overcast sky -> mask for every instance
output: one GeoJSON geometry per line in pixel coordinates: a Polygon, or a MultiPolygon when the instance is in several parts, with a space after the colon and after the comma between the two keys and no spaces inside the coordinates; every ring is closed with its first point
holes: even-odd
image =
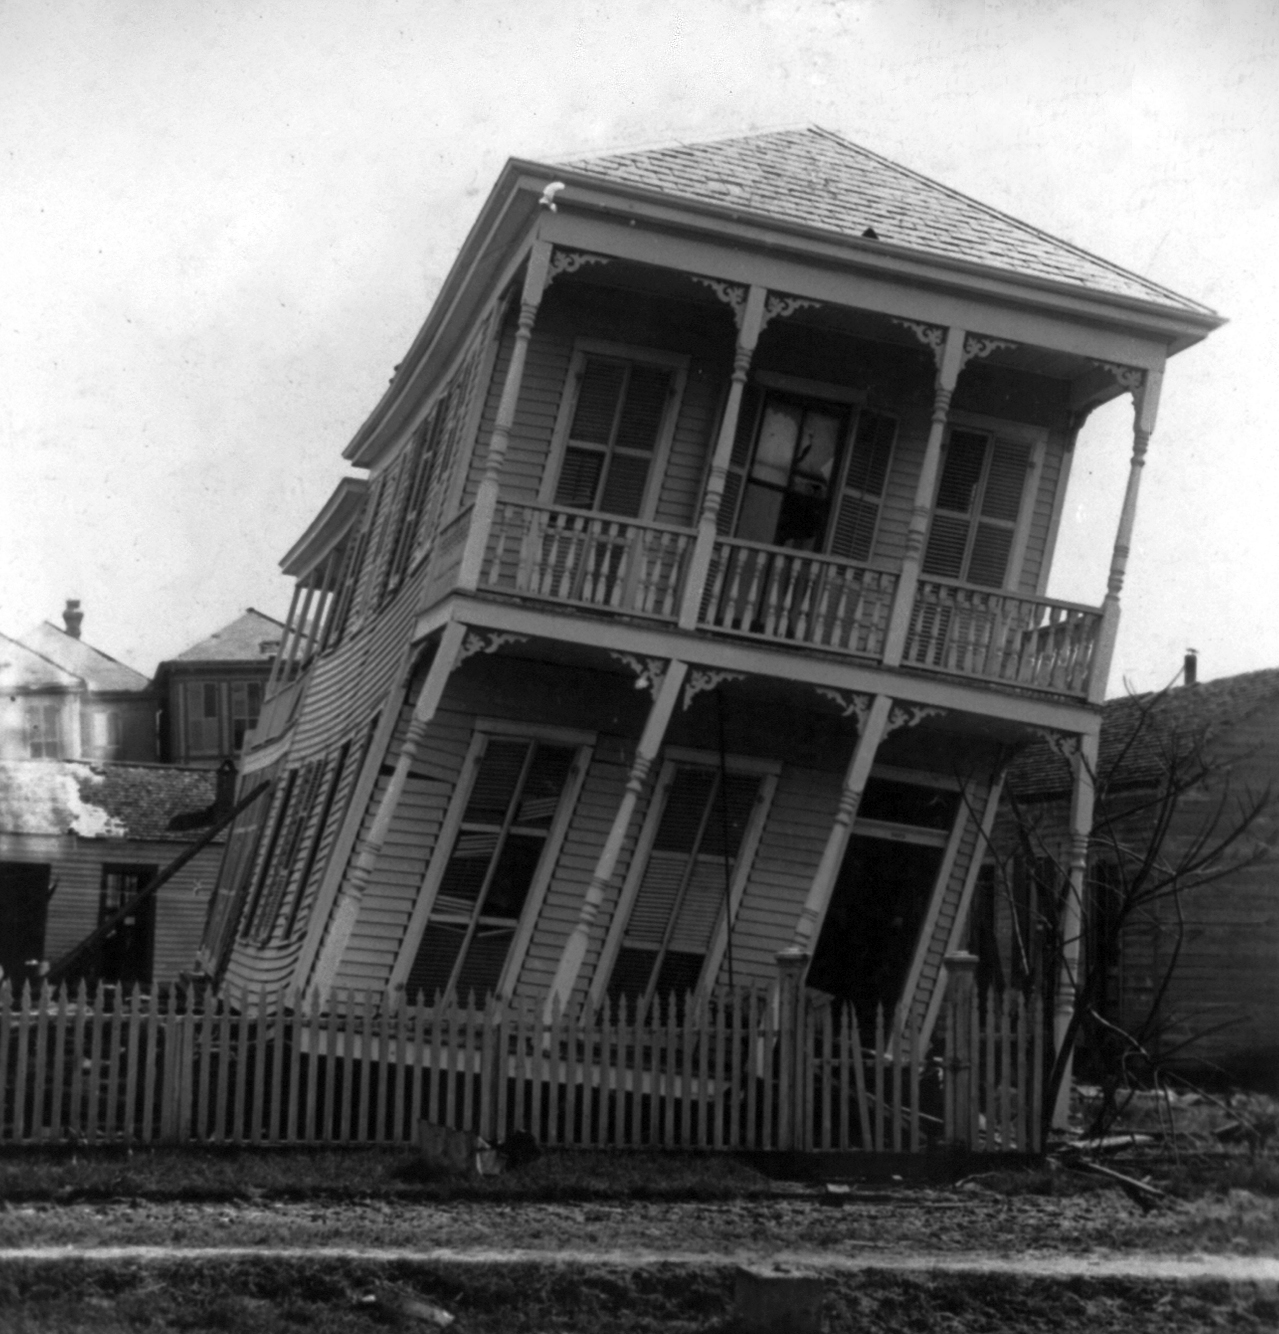
{"type": "MultiPolygon", "coordinates": [[[[145,672],[250,606],[283,616],[290,592],[276,565],[346,469],[340,453],[387,385],[505,158],[539,159],[813,122],[1218,309],[1231,323],[1170,363],[1143,487],[1111,692],[1166,684],[1194,645],[1205,678],[1279,664],[1279,371],[1279,19],[1273,2],[919,3],[912,0],[690,0],[624,4],[563,0],[312,0],[251,3],[0,0],[0,624],[12,634],[82,598],[87,640],[145,672]]],[[[1050,592],[1099,604],[1131,446],[1128,399],[1094,414],[1083,431],[1050,592]]]]}

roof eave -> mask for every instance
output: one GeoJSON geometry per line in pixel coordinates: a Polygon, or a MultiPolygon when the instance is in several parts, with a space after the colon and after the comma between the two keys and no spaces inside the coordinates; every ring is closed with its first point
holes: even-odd
{"type": "MultiPolygon", "coordinates": [[[[563,167],[555,177],[569,187],[556,197],[560,207],[599,207],[600,201],[573,197],[572,186],[640,204],[656,205],[720,224],[716,230],[752,228],[792,238],[800,251],[834,246],[857,257],[857,261],[884,270],[905,264],[935,272],[941,281],[958,276],[992,279],[1046,295],[1087,302],[1110,320],[1134,323],[1133,317],[1155,317],[1162,325],[1170,322],[1182,326],[1168,338],[1170,355],[1198,342],[1228,320],[1199,302],[1189,306],[1160,303],[1121,294],[1106,293],[1083,285],[1018,273],[1014,270],[964,260],[780,218],[738,206],[717,204],[563,167]]],[[[517,164],[529,173],[556,174],[556,169],[527,161],[517,164]]]]}
{"type": "Polygon", "coordinates": [[[292,577],[308,572],[343,536],[357,516],[368,486],[367,479],[346,477],[341,479],[319,513],[279,562],[283,574],[292,577]]]}

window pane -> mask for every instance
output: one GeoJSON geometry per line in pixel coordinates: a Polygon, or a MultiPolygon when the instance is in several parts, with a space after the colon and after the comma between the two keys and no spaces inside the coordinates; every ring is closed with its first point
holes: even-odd
{"type": "Polygon", "coordinates": [[[859,418],[852,457],[849,466],[845,486],[872,496],[882,496],[891,450],[894,427],[893,419],[880,414],[864,411],[859,418]]]}
{"type": "Polygon", "coordinates": [[[775,538],[784,492],[752,484],[747,484],[736,535],[745,540],[771,544],[775,538]]]}
{"type": "Polygon", "coordinates": [[[998,443],[994,448],[989,472],[984,490],[981,511],[983,517],[1015,522],[1019,515],[1022,495],[1030,452],[1024,447],[998,443]]]}
{"type": "Polygon", "coordinates": [[[493,738],[489,740],[481,760],[464,816],[464,822],[471,823],[500,824],[504,822],[527,758],[531,743],[526,741],[493,738]]]}
{"type": "Polygon", "coordinates": [[[825,497],[828,493],[842,422],[839,416],[809,410],[805,415],[790,488],[804,494],[825,497]]]}
{"type": "Polygon", "coordinates": [[[961,796],[957,791],[933,788],[922,785],[872,777],[867,784],[857,812],[859,818],[873,819],[935,830],[950,830],[961,796]]]}
{"type": "Polygon", "coordinates": [[[485,1003],[490,992],[495,989],[500,979],[514,933],[511,928],[492,928],[481,926],[476,929],[458,973],[454,993],[458,1002],[465,1005],[473,999],[478,1006],[485,1003]]]}
{"type": "Polygon", "coordinates": [[[604,445],[609,443],[618,400],[625,373],[625,367],[617,363],[588,359],[584,368],[570,434],[571,439],[604,445]]]}
{"type": "Polygon", "coordinates": [[[433,1001],[436,993],[447,989],[454,965],[466,934],[466,927],[432,922],[426,927],[406,984],[406,995],[413,1000],[421,993],[429,1004],[433,1001]]]}
{"type": "Polygon", "coordinates": [[[759,480],[778,487],[785,487],[788,482],[798,440],[803,413],[802,409],[793,404],[769,403],[765,411],[751,476],[759,480]]]}
{"type": "Polygon", "coordinates": [[[987,437],[969,432],[953,431],[949,441],[936,503],[938,509],[967,514],[972,508],[974,491],[980,479],[987,445],[987,437]]]}
{"type": "Polygon", "coordinates": [[[674,994],[681,997],[696,987],[704,961],[704,955],[699,953],[688,953],[670,950],[666,955],[659,970],[654,992],[663,996],[674,994]]]}
{"type": "Polygon", "coordinates": [[[755,775],[727,774],[723,785],[716,796],[699,850],[701,855],[722,858],[725,847],[725,828],[727,825],[727,849],[730,857],[735,857],[739,849],[754,803],[759,784],[755,775]]]}
{"type": "Polygon", "coordinates": [[[977,527],[967,574],[967,581],[986,587],[1000,587],[1004,582],[1014,529],[981,523],[977,527]]]}
{"type": "Polygon", "coordinates": [[[650,461],[648,457],[614,453],[609,466],[598,508],[605,513],[634,517],[639,515],[642,507],[650,461]]]}
{"type": "Polygon", "coordinates": [[[615,999],[621,996],[636,998],[642,996],[646,991],[657,955],[655,951],[623,947],[619,952],[610,981],[609,996],[615,999]]]}
{"type": "Polygon", "coordinates": [[[604,460],[604,454],[571,446],[566,449],[555,497],[555,504],[568,507],[592,508],[604,460]]]}
{"type": "Polygon", "coordinates": [[[969,530],[968,520],[937,514],[933,519],[927,547],[922,564],[923,573],[944,578],[960,578],[969,530]]]}
{"type": "Polygon", "coordinates": [[[615,444],[622,448],[651,452],[655,447],[665,408],[670,385],[670,372],[664,368],[641,365],[633,365],[624,407],[618,429],[615,444]]]}
{"type": "Polygon", "coordinates": [[[514,824],[524,827],[545,827],[550,825],[575,757],[575,750],[570,747],[550,746],[539,744],[525,781],[514,818],[514,824]]]}
{"type": "Polygon", "coordinates": [[[218,686],[214,683],[205,683],[202,688],[203,699],[202,704],[202,711],[205,718],[216,718],[218,714],[218,686]]]}
{"type": "Polygon", "coordinates": [[[434,910],[438,914],[455,913],[469,914],[483,886],[493,854],[497,847],[499,836],[496,832],[469,833],[464,831],[458,835],[437,894],[434,910]]]}
{"type": "Polygon", "coordinates": [[[545,836],[510,833],[504,843],[486,895],[482,911],[485,916],[518,917],[522,908],[545,845],[545,836]]]}
{"type": "Polygon", "coordinates": [[[670,787],[654,844],[654,849],[685,852],[692,852],[707,802],[717,778],[715,772],[709,769],[687,767],[678,769],[670,787]]]}

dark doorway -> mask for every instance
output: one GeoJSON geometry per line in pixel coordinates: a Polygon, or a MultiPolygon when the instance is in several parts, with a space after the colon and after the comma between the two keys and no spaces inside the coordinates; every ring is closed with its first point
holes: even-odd
{"type": "MultiPolygon", "coordinates": [[[[133,910],[100,945],[97,963],[97,975],[100,980],[128,987],[138,984],[147,987],[151,982],[155,917],[155,897],[150,896],[133,910]]],[[[136,896],[156,874],[156,866],[103,864],[99,913],[99,926],[136,896]]]]}
{"type": "Polygon", "coordinates": [[[51,867],[47,864],[0,862],[0,965],[4,977],[17,993],[25,981],[37,982],[38,964],[43,956],[51,867]]]}
{"type": "Polygon", "coordinates": [[[808,975],[808,985],[852,1003],[863,1025],[873,1023],[875,1007],[883,1003],[886,1017],[899,1000],[922,923],[944,853],[943,847],[856,834],[850,840],[808,975]]]}

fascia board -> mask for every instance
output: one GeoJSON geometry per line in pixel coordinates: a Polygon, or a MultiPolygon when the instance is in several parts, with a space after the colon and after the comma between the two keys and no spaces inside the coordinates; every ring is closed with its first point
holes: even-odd
{"type": "Polygon", "coordinates": [[[283,575],[294,577],[306,573],[318,563],[345,533],[357,515],[368,486],[367,479],[347,477],[341,479],[317,516],[279,562],[283,575]]]}

